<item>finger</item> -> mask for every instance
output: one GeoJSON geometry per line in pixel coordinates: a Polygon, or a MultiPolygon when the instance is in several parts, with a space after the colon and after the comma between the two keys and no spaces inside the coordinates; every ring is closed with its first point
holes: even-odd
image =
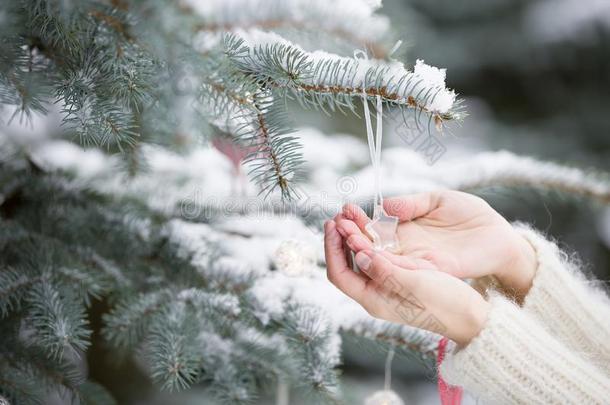
{"type": "Polygon", "coordinates": [[[423,258],[418,257],[410,255],[399,255],[384,251],[382,252],[383,256],[387,258],[391,263],[404,269],[411,270],[438,270],[438,267],[432,262],[423,258]]]}
{"type": "Polygon", "coordinates": [[[355,273],[348,265],[343,248],[343,241],[337,230],[334,221],[327,221],[325,224],[325,253],[327,268],[327,275],[329,280],[338,288],[346,294],[357,301],[361,301],[364,290],[366,286],[366,282],[364,277],[355,273]]]}
{"type": "Polygon", "coordinates": [[[342,213],[338,213],[333,219],[335,223],[337,230],[344,239],[345,239],[355,232],[362,233],[358,227],[354,222],[350,220],[345,218],[345,217],[342,213]]]}
{"type": "Polygon", "coordinates": [[[357,226],[355,222],[347,219],[342,219],[336,222],[338,231],[344,238],[348,238],[352,235],[363,235],[362,230],[357,226]]]}
{"type": "Polygon", "coordinates": [[[376,253],[370,250],[361,251],[356,254],[356,262],[361,270],[371,278],[376,283],[389,291],[397,293],[403,288],[403,284],[409,277],[412,273],[395,265],[389,260],[381,254],[376,253]]]}
{"type": "Polygon", "coordinates": [[[335,221],[336,228],[337,230],[344,239],[348,236],[343,230],[342,228],[338,226],[341,222],[346,220],[342,213],[338,213],[333,219],[334,223],[335,221]]]}
{"type": "Polygon", "coordinates": [[[373,250],[373,245],[371,241],[361,233],[357,234],[353,234],[349,236],[346,240],[348,246],[352,251],[356,253],[362,250],[373,250]]]}
{"type": "Polygon", "coordinates": [[[413,220],[418,218],[424,216],[435,209],[439,207],[440,199],[438,193],[431,192],[429,193],[423,193],[400,197],[389,198],[384,200],[384,208],[387,214],[393,216],[397,216],[401,222],[413,220]]]}
{"type": "Polygon", "coordinates": [[[370,218],[366,214],[362,208],[357,205],[353,204],[347,204],[343,206],[342,213],[345,218],[352,221],[359,227],[362,232],[366,232],[365,226],[370,222],[370,218]]]}

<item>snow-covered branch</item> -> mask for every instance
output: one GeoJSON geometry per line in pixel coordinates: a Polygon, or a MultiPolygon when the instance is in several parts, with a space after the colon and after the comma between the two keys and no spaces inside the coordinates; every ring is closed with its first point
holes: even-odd
{"type": "Polygon", "coordinates": [[[228,51],[244,71],[258,77],[261,82],[291,90],[294,96],[305,105],[354,110],[353,98],[361,97],[364,91],[368,97],[381,96],[384,102],[398,107],[413,109],[434,117],[437,122],[460,118],[459,107],[455,92],[446,88],[445,83],[446,70],[432,67],[418,60],[413,71],[408,71],[403,64],[397,61],[384,61],[373,59],[360,59],[344,57],[322,51],[309,52],[274,33],[269,33],[258,30],[236,31],[237,37],[229,37],[227,44],[228,51]]]}
{"type": "MultiPolygon", "coordinates": [[[[387,150],[385,154],[384,171],[387,177],[385,191],[388,194],[398,195],[407,193],[441,188],[474,191],[491,188],[501,188],[510,189],[529,188],[542,192],[557,192],[566,196],[581,197],[606,204],[610,204],[610,180],[607,175],[549,162],[542,161],[529,157],[518,156],[508,151],[490,152],[480,153],[467,160],[445,160],[431,166],[418,154],[408,149],[396,148],[387,150]]],[[[368,168],[355,175],[359,185],[368,185],[372,174],[368,168]]],[[[358,195],[361,199],[373,192],[369,187],[359,187],[358,195]]]]}
{"type": "Polygon", "coordinates": [[[524,187],[547,191],[558,192],[568,196],[576,196],[598,201],[605,204],[610,204],[610,180],[607,176],[593,172],[588,172],[579,168],[569,167],[550,162],[539,161],[529,157],[521,157],[506,151],[480,154],[472,161],[464,164],[448,176],[447,186],[467,191],[493,187],[524,187]]]}

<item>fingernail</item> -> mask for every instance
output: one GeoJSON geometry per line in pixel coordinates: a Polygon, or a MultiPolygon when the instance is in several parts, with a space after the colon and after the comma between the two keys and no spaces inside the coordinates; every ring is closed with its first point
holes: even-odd
{"type": "Polygon", "coordinates": [[[356,262],[359,268],[365,271],[369,269],[372,260],[371,260],[369,252],[366,252],[362,251],[364,252],[359,252],[356,256],[356,262]]]}

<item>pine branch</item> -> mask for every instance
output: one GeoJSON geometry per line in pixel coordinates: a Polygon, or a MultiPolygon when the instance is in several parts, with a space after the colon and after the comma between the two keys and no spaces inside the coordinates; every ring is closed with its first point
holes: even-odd
{"type": "Polygon", "coordinates": [[[165,321],[156,323],[152,329],[147,339],[148,355],[150,359],[152,378],[161,385],[162,389],[173,391],[187,388],[196,381],[200,373],[203,354],[198,350],[197,337],[200,326],[193,322],[195,312],[187,310],[184,304],[177,303],[168,308],[167,312],[162,315],[165,321]]]}
{"type": "Polygon", "coordinates": [[[10,401],[9,404],[16,403],[28,405],[41,405],[44,397],[44,392],[36,381],[32,380],[29,375],[25,374],[20,370],[3,364],[0,368],[0,399],[3,395],[10,401]]]}
{"type": "Polygon", "coordinates": [[[6,337],[0,346],[0,359],[4,367],[0,366],[0,392],[6,390],[9,383],[3,380],[14,376],[18,376],[31,383],[36,383],[36,387],[29,387],[29,393],[33,397],[29,397],[22,392],[14,397],[16,404],[22,401],[40,403],[51,393],[55,393],[67,400],[75,401],[77,397],[83,398],[81,390],[92,384],[84,380],[83,372],[74,361],[63,358],[49,358],[46,348],[34,345],[30,342],[25,343],[20,336],[6,337]]]}
{"type": "Polygon", "coordinates": [[[287,339],[288,346],[292,353],[298,353],[298,363],[299,373],[306,381],[299,381],[299,385],[322,394],[327,400],[331,400],[336,395],[337,375],[335,369],[339,362],[339,357],[334,346],[334,335],[330,323],[322,316],[317,308],[300,304],[289,308],[281,325],[280,329],[287,339]]]}
{"type": "Polygon", "coordinates": [[[43,276],[30,277],[20,272],[10,269],[5,269],[0,272],[0,318],[3,318],[11,312],[19,310],[23,301],[31,287],[43,280],[43,276]]]}
{"type": "Polygon", "coordinates": [[[28,298],[30,309],[27,320],[32,327],[41,345],[46,348],[50,356],[57,358],[62,357],[65,349],[69,348],[76,353],[83,351],[89,346],[89,339],[91,332],[88,328],[88,322],[82,307],[70,297],[60,297],[58,291],[48,283],[43,283],[30,291],[28,298]]]}
{"type": "Polygon", "coordinates": [[[142,340],[154,323],[154,319],[162,309],[166,302],[168,291],[157,291],[155,292],[141,294],[137,297],[133,298],[126,298],[114,306],[110,313],[104,315],[104,326],[102,333],[105,339],[120,348],[132,348],[142,340]]]}
{"type": "Polygon", "coordinates": [[[437,357],[437,349],[440,336],[414,327],[393,324],[381,321],[371,319],[361,321],[341,330],[352,335],[392,346],[401,349],[425,362],[434,362],[437,357]]]}
{"type": "Polygon", "coordinates": [[[284,112],[273,105],[259,109],[256,117],[255,132],[241,137],[247,145],[252,146],[256,149],[245,158],[244,164],[250,165],[250,174],[252,179],[261,185],[261,194],[268,195],[278,187],[283,198],[289,200],[298,195],[294,185],[301,177],[301,165],[303,161],[301,151],[301,145],[297,142],[297,138],[289,135],[293,131],[286,128],[284,112]]]}

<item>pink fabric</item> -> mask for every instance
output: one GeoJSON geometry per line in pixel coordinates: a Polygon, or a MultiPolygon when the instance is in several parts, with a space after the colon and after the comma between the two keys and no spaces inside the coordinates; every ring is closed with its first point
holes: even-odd
{"type": "Polygon", "coordinates": [[[253,152],[256,148],[243,146],[238,144],[234,142],[230,139],[220,137],[216,137],[212,139],[212,143],[216,149],[229,158],[235,169],[239,171],[242,160],[247,157],[249,153],[253,152]]]}
{"type": "MultiPolygon", "coordinates": [[[[462,399],[463,391],[461,387],[453,386],[448,385],[443,379],[439,370],[438,375],[438,388],[440,399],[442,405],[460,405],[462,399]]],[[[437,366],[438,370],[445,356],[446,348],[449,340],[447,338],[442,338],[439,342],[438,347],[437,366]]]]}

